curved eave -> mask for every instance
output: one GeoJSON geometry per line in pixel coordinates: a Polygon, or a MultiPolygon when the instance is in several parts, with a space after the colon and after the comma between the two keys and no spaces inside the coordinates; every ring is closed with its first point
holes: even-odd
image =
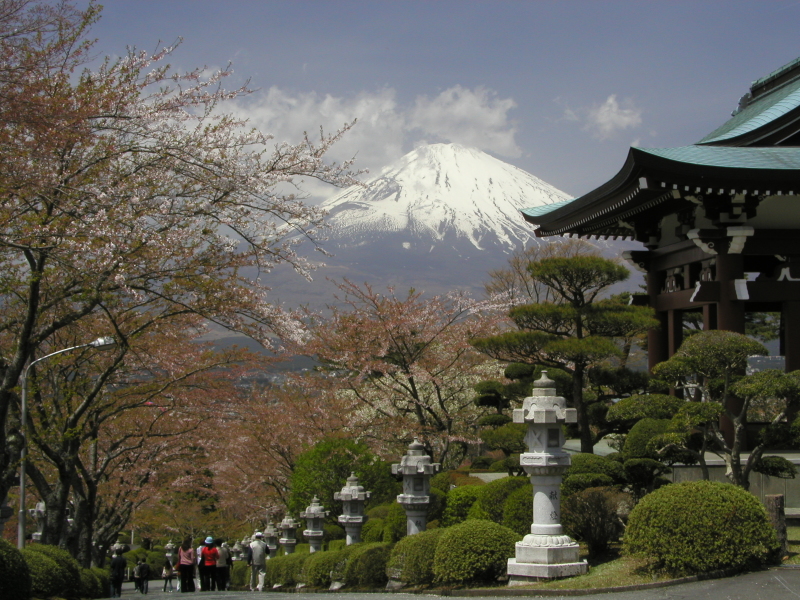
{"type": "Polygon", "coordinates": [[[524,214],[525,220],[538,226],[536,234],[541,237],[568,233],[606,235],[624,235],[625,227],[624,220],[682,194],[771,194],[800,192],[800,148],[739,148],[708,146],[692,146],[682,148],[649,150],[631,148],[625,164],[616,176],[600,187],[551,212],[535,216],[524,214]]]}

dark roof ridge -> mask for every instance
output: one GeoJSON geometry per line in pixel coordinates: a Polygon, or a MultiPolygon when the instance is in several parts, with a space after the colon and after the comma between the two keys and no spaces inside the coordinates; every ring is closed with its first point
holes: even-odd
{"type": "Polygon", "coordinates": [[[753,82],[750,87],[750,93],[754,99],[769,93],[786,83],[790,82],[800,76],[800,56],[765,76],[753,82]]]}

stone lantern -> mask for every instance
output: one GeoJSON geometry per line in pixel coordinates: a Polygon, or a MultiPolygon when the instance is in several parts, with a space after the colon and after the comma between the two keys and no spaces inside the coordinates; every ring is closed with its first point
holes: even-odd
{"type": "Polygon", "coordinates": [[[170,539],[164,547],[165,553],[166,558],[169,560],[170,564],[174,564],[173,558],[175,549],[176,549],[176,545],[170,539]]]}
{"type": "Polygon", "coordinates": [[[303,536],[308,540],[310,547],[310,554],[322,550],[322,540],[324,536],[323,525],[324,518],[329,514],[329,511],[325,511],[323,506],[319,505],[319,500],[315,495],[312,502],[299,517],[306,519],[308,528],[303,531],[303,536]]]}
{"type": "Polygon", "coordinates": [[[263,533],[263,539],[267,546],[268,554],[269,558],[273,558],[277,556],[278,544],[278,533],[274,525],[270,521],[267,525],[263,533]]]}
{"type": "Polygon", "coordinates": [[[522,408],[513,410],[513,422],[528,424],[525,441],[529,451],[520,455],[520,464],[530,477],[533,489],[533,521],[530,534],[516,544],[515,558],[508,560],[509,585],[518,585],[542,578],[559,578],[585,574],[588,570],[587,562],[579,560],[579,545],[564,533],[560,521],[560,488],[563,473],[571,463],[570,456],[562,449],[565,441],[561,424],[577,422],[576,409],[566,408],[566,399],[556,396],[555,382],[548,378],[545,371],[540,379],[534,383],[533,395],[525,399],[522,408]]]}
{"type": "Polygon", "coordinates": [[[352,472],[341,491],[334,494],[334,499],[343,503],[343,512],[338,518],[338,522],[345,528],[346,536],[346,546],[361,542],[360,536],[361,530],[364,523],[364,509],[365,501],[370,498],[371,493],[358,484],[358,478],[352,472]]]}
{"type": "Polygon", "coordinates": [[[35,542],[40,542],[42,537],[44,528],[46,521],[46,504],[42,501],[36,502],[35,509],[28,509],[29,516],[33,519],[36,524],[37,530],[36,532],[32,534],[31,539],[35,542]]]}
{"type": "Polygon", "coordinates": [[[282,536],[279,541],[284,548],[285,555],[293,554],[297,543],[296,535],[296,531],[300,524],[287,514],[277,528],[282,531],[282,536]]]}
{"type": "Polygon", "coordinates": [[[427,525],[427,509],[430,502],[430,477],[440,470],[441,465],[437,463],[431,463],[430,457],[425,454],[424,447],[417,439],[409,445],[408,453],[402,457],[400,464],[392,464],[392,474],[403,476],[403,493],[397,496],[397,501],[404,507],[407,517],[407,535],[412,535],[425,530],[427,525]]]}
{"type": "Polygon", "coordinates": [[[232,548],[231,547],[232,560],[237,561],[242,559],[241,556],[244,549],[240,541],[236,541],[232,548]]]}

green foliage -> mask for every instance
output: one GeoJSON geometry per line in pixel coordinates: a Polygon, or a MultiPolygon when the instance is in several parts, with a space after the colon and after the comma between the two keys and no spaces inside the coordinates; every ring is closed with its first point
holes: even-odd
{"type": "Polygon", "coordinates": [[[561,522],[567,534],[575,539],[586,543],[591,557],[597,557],[606,552],[611,542],[616,541],[625,529],[621,515],[629,512],[633,504],[631,496],[615,488],[589,488],[570,495],[561,502],[561,522]]]}
{"type": "Polygon", "coordinates": [[[571,456],[571,464],[564,474],[565,478],[573,475],[582,474],[600,474],[607,475],[615,483],[622,483],[624,480],[624,475],[620,463],[607,456],[602,456],[586,453],[578,453],[571,456]]]}
{"type": "Polygon", "coordinates": [[[408,536],[397,543],[392,550],[386,571],[389,578],[413,585],[431,584],[434,579],[433,566],[437,542],[446,529],[430,529],[412,536],[408,536]]]}
{"type": "Polygon", "coordinates": [[[633,458],[625,461],[623,466],[627,480],[635,498],[638,499],[658,488],[670,483],[670,481],[662,476],[669,473],[671,469],[659,461],[648,458],[633,458]]]}
{"type": "Polygon", "coordinates": [[[278,556],[267,561],[266,565],[265,586],[271,587],[277,584],[287,587],[294,586],[299,583],[305,583],[303,568],[305,561],[312,555],[308,553],[295,553],[288,555],[278,556]]]}
{"type": "Polygon", "coordinates": [[[327,549],[330,551],[336,551],[341,550],[346,547],[346,539],[338,539],[336,540],[331,540],[327,545],[327,549]]]}
{"type": "Polygon", "coordinates": [[[384,587],[387,582],[387,565],[393,544],[387,543],[377,543],[367,544],[358,544],[351,554],[345,568],[344,581],[348,586],[373,588],[384,587]]]}
{"type": "Polygon", "coordinates": [[[447,493],[437,489],[431,489],[429,495],[429,504],[427,510],[427,518],[428,522],[441,520],[447,499],[447,493]]]}
{"type": "Polygon", "coordinates": [[[619,400],[609,409],[606,417],[609,422],[618,423],[628,430],[638,421],[645,418],[658,419],[671,419],[687,401],[677,397],[665,394],[638,394],[619,400]]]}
{"type": "Polygon", "coordinates": [[[491,582],[506,574],[507,560],[515,555],[515,543],[521,538],[515,532],[491,521],[481,520],[470,520],[444,530],[436,546],[433,567],[436,582],[444,584],[472,582],[491,582]]]}
{"type": "Polygon", "coordinates": [[[614,480],[607,475],[600,473],[578,473],[564,478],[561,485],[561,492],[562,502],[568,497],[573,494],[590,488],[601,487],[609,487],[614,485],[614,480]]]}
{"type": "Polygon", "coordinates": [[[449,527],[465,521],[473,504],[476,502],[482,493],[484,485],[467,485],[454,488],[448,493],[446,505],[441,520],[443,527],[449,527]]]}
{"type": "Polygon", "coordinates": [[[82,568],[80,571],[80,598],[101,598],[105,596],[104,589],[94,572],[90,569],[82,568]]]}
{"type": "Polygon", "coordinates": [[[232,589],[248,589],[251,571],[245,561],[234,561],[230,573],[230,581],[232,589]]]}
{"type": "Polygon", "coordinates": [[[327,588],[332,584],[331,573],[342,558],[342,550],[333,551],[329,550],[325,552],[318,552],[311,555],[304,564],[306,584],[310,587],[315,588],[327,588]]]}
{"type": "Polygon", "coordinates": [[[758,461],[753,468],[754,471],[772,477],[791,479],[795,478],[797,474],[797,469],[795,465],[785,458],[780,456],[764,456],[758,461]]]}
{"type": "MultiPolygon", "coordinates": [[[[473,458],[470,465],[470,470],[477,469],[487,469],[495,462],[495,459],[489,456],[478,456],[473,458]]],[[[494,416],[498,416],[502,417],[503,415],[491,415],[494,416]]]]}
{"type": "Polygon", "coordinates": [[[451,471],[441,471],[430,478],[430,489],[437,489],[446,494],[449,492],[451,483],[451,471]]]}
{"type": "Polygon", "coordinates": [[[65,591],[67,584],[63,571],[55,560],[42,553],[33,551],[29,546],[21,551],[29,570],[31,585],[31,596],[35,598],[49,598],[55,596],[66,596],[65,591]]]}
{"type": "Polygon", "coordinates": [[[21,552],[5,539],[0,538],[0,597],[4,600],[28,600],[31,595],[31,577],[28,566],[21,552]]]}
{"type": "Polygon", "coordinates": [[[362,526],[361,535],[362,541],[370,543],[371,542],[379,542],[383,540],[385,521],[381,518],[373,518],[375,519],[370,519],[362,526]]]}
{"type": "Polygon", "coordinates": [[[778,547],[775,530],[770,524],[763,506],[755,497],[743,489],[734,485],[707,481],[693,481],[666,486],[644,497],[631,512],[624,538],[625,553],[646,558],[650,569],[664,571],[675,576],[708,572],[718,569],[736,569],[755,568],[775,559],[778,547]]]}
{"type": "Polygon", "coordinates": [[[475,502],[470,508],[467,515],[467,520],[472,520],[476,519],[483,520],[490,520],[488,513],[484,509],[479,502],[475,502]]]}
{"type": "Polygon", "coordinates": [[[500,524],[503,522],[503,517],[504,505],[509,496],[518,489],[522,487],[526,488],[530,494],[531,492],[530,481],[528,477],[507,477],[490,482],[483,486],[481,494],[476,504],[480,507],[488,519],[500,524]]]}
{"type": "Polygon", "coordinates": [[[346,535],[345,529],[341,525],[328,522],[323,522],[324,539],[327,540],[345,539],[346,535]]]}
{"type": "Polygon", "coordinates": [[[611,397],[615,397],[628,396],[639,393],[646,389],[649,381],[649,375],[643,371],[636,371],[626,368],[608,368],[596,366],[588,370],[588,379],[590,384],[599,390],[609,390],[604,396],[611,397]]]}
{"type": "Polygon", "coordinates": [[[383,542],[392,543],[396,542],[407,535],[407,517],[404,509],[399,503],[395,502],[390,507],[384,522],[383,542]]]}
{"type": "Polygon", "coordinates": [[[499,427],[511,422],[512,422],[512,418],[507,415],[503,414],[490,414],[479,418],[476,424],[482,427],[499,427]]]}
{"type": "Polygon", "coordinates": [[[345,570],[351,554],[357,549],[358,545],[351,545],[345,547],[338,551],[337,550],[338,559],[331,570],[331,577],[332,581],[344,582],[345,570]]]}
{"type": "Polygon", "coordinates": [[[533,496],[531,487],[520,487],[511,494],[506,500],[503,506],[503,514],[502,525],[512,530],[521,536],[529,534],[533,518],[533,496]]]}
{"type": "Polygon", "coordinates": [[[335,515],[340,503],[334,500],[333,494],[343,486],[353,471],[359,479],[359,484],[372,492],[369,505],[381,504],[391,499],[399,493],[399,485],[392,476],[388,464],[378,459],[365,445],[348,438],[327,438],[317,443],[314,447],[298,456],[291,480],[291,494],[288,501],[289,512],[298,513],[304,511],[315,495],[323,506],[331,511],[328,522],[336,523],[335,515]]]}
{"type": "Polygon", "coordinates": [[[70,598],[75,598],[80,596],[80,565],[67,551],[56,546],[41,544],[33,544],[29,546],[30,550],[44,555],[51,559],[55,562],[60,573],[59,577],[63,582],[63,586],[59,591],[60,596],[70,598]]]}
{"type": "Polygon", "coordinates": [[[628,434],[624,443],[623,453],[626,459],[633,458],[645,458],[658,459],[659,455],[649,443],[655,436],[663,434],[667,432],[671,424],[670,419],[660,419],[644,418],[635,424],[628,434]]]}
{"type": "Polygon", "coordinates": [[[99,597],[105,597],[105,595],[110,588],[110,575],[108,570],[98,567],[92,567],[90,570],[93,572],[99,583],[102,595],[99,597]]]}
{"type": "Polygon", "coordinates": [[[481,439],[489,450],[502,450],[506,456],[517,453],[525,452],[527,448],[524,442],[524,437],[528,427],[524,424],[508,423],[494,429],[488,429],[480,432],[481,439]]]}
{"type": "Polygon", "coordinates": [[[509,401],[504,393],[503,384],[495,380],[487,380],[479,383],[474,386],[476,393],[475,404],[479,407],[487,407],[495,409],[499,415],[503,409],[509,408],[509,401]]]}

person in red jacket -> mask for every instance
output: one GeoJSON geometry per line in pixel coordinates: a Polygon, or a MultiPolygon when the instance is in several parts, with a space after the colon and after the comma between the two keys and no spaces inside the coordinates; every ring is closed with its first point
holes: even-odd
{"type": "Polygon", "coordinates": [[[216,589],[216,567],[219,554],[214,542],[213,538],[210,536],[205,539],[204,546],[202,547],[200,561],[200,583],[201,591],[212,591],[216,589]]]}

